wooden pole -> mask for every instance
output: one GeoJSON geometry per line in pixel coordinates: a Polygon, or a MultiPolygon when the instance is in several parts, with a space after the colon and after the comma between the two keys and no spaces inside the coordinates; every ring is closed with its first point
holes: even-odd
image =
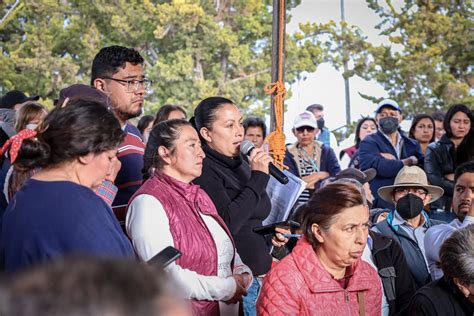
{"type": "MultiPolygon", "coordinates": [[[[351,122],[350,97],[350,91],[349,78],[344,77],[345,93],[345,103],[346,119],[346,123],[348,126],[351,122]]],[[[344,58],[343,67],[344,72],[345,74],[348,70],[348,52],[347,50],[344,46],[342,47],[343,51],[343,60],[344,58]]],[[[341,21],[345,23],[345,13],[344,0],[340,0],[341,12],[341,21]]],[[[344,24],[342,28],[343,33],[345,33],[346,28],[344,24]]]]}
{"type": "MultiPolygon", "coordinates": [[[[272,50],[272,82],[280,81],[284,83],[284,49],[285,45],[286,23],[286,13],[285,0],[273,0],[273,7],[272,50]],[[280,13],[283,5],[283,9],[284,15],[282,25],[280,22],[280,13]],[[281,31],[283,35],[282,45],[280,48],[280,41],[281,31]]],[[[271,132],[275,130],[275,94],[272,94],[271,97],[270,128],[271,132]]],[[[283,123],[283,117],[282,120],[283,123]]]]}

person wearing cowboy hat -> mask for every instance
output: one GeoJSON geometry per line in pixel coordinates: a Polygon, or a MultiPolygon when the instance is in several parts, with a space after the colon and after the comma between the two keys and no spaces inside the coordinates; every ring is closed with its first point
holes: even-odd
{"type": "Polygon", "coordinates": [[[416,166],[404,166],[397,175],[393,185],[382,187],[378,189],[378,196],[385,201],[391,203],[395,203],[395,209],[389,213],[386,220],[378,223],[372,228],[374,231],[379,232],[386,236],[398,241],[404,252],[410,270],[418,288],[431,281],[428,265],[425,253],[424,240],[425,234],[428,228],[443,223],[440,221],[430,219],[424,209],[424,207],[440,198],[444,192],[442,188],[428,184],[427,177],[424,171],[420,168],[416,166]]]}

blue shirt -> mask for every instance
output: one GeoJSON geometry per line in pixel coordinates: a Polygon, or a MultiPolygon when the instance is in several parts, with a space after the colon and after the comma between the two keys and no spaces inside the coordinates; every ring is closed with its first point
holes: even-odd
{"type": "Polygon", "coordinates": [[[12,272],[27,267],[35,263],[42,262],[60,256],[73,253],[117,257],[129,257],[134,256],[133,248],[121,229],[117,220],[108,205],[90,189],[81,185],[68,181],[41,181],[33,179],[29,179],[19,192],[15,194],[6,211],[3,218],[0,239],[0,249],[5,261],[5,271],[12,272]]]}
{"type": "Polygon", "coordinates": [[[426,265],[428,269],[428,261],[426,257],[425,248],[424,242],[425,234],[428,228],[427,224],[429,219],[425,217],[424,213],[421,213],[422,224],[416,228],[410,225],[406,220],[402,218],[400,214],[395,210],[393,218],[392,225],[397,226],[404,230],[407,235],[417,244],[421,251],[425,260],[426,265]]]}
{"type": "Polygon", "coordinates": [[[458,219],[453,220],[449,223],[442,224],[434,226],[427,230],[424,240],[424,246],[426,250],[426,255],[429,266],[431,276],[433,280],[439,279],[444,275],[442,270],[438,267],[437,263],[439,263],[439,251],[443,242],[447,239],[456,231],[474,223],[474,216],[466,216],[463,222],[458,219]]]}

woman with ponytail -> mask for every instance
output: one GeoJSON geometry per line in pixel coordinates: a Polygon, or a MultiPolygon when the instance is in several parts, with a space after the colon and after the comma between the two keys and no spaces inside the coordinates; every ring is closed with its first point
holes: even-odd
{"type": "Polygon", "coordinates": [[[83,253],[103,256],[126,257],[133,256],[133,249],[120,227],[110,207],[93,192],[112,171],[116,159],[116,150],[124,135],[117,120],[104,104],[96,101],[81,99],[71,100],[66,106],[54,109],[46,118],[42,130],[35,135],[26,135],[11,145],[17,155],[13,157],[15,165],[25,171],[40,168],[14,196],[3,217],[0,241],[0,251],[4,261],[6,271],[11,272],[25,268],[35,263],[47,260],[70,253],[83,253]]]}
{"type": "MultiPolygon", "coordinates": [[[[201,138],[206,156],[203,162],[203,171],[201,176],[194,181],[211,197],[219,214],[227,225],[236,243],[236,247],[244,263],[249,266],[253,273],[254,280],[247,294],[243,299],[245,315],[256,315],[256,304],[263,278],[270,269],[272,262],[270,251],[271,244],[267,242],[267,238],[254,232],[253,228],[262,226],[262,221],[270,214],[271,202],[266,192],[266,186],[269,179],[269,165],[271,159],[266,152],[259,148],[254,148],[250,153],[247,164],[240,152],[240,146],[244,136],[243,119],[239,109],[231,100],[221,97],[210,97],[201,101],[195,109],[192,121],[201,138]]],[[[277,228],[279,233],[275,232],[272,242],[276,246],[281,246],[288,241],[280,232],[287,232],[277,228]]]]}

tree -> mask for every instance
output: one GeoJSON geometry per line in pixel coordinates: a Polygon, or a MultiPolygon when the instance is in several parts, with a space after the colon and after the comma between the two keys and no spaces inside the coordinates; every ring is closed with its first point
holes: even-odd
{"type": "MultiPolygon", "coordinates": [[[[227,0],[205,1],[190,0],[152,1],[99,0],[93,2],[81,0],[46,0],[39,3],[29,1],[8,24],[0,29],[1,47],[2,51],[0,89],[5,90],[16,88],[51,99],[55,98],[62,87],[78,82],[89,83],[91,60],[101,47],[114,44],[138,48],[146,60],[146,73],[155,82],[147,98],[148,112],[155,112],[158,105],[171,103],[183,105],[190,112],[201,99],[213,95],[222,95],[233,99],[245,110],[258,115],[268,111],[269,97],[263,91],[264,84],[270,82],[272,11],[270,0],[227,0]]],[[[322,50],[297,44],[296,38],[287,36],[286,81],[291,83],[303,71],[315,71],[317,66],[322,60],[322,50]]],[[[287,1],[288,9],[299,5],[299,0],[287,1]]]]}
{"type": "MultiPolygon", "coordinates": [[[[390,44],[375,46],[368,41],[358,27],[343,28],[341,24],[331,22],[324,24],[303,24],[298,38],[309,42],[322,40],[325,48],[324,60],[333,64],[337,69],[341,69],[344,61],[343,48],[350,52],[347,56],[352,67],[343,75],[350,77],[356,75],[368,80],[374,80],[383,86],[391,98],[397,100],[411,114],[423,112],[430,112],[436,109],[444,109],[456,102],[462,102],[470,105],[474,104],[472,93],[474,78],[472,65],[474,60],[473,6],[471,1],[452,1],[406,0],[401,8],[397,10],[390,0],[386,0],[383,6],[376,0],[367,0],[368,7],[373,9],[382,20],[377,26],[383,36],[387,36],[390,44]]],[[[379,100],[374,96],[362,95],[375,102],[379,100]]]]}

